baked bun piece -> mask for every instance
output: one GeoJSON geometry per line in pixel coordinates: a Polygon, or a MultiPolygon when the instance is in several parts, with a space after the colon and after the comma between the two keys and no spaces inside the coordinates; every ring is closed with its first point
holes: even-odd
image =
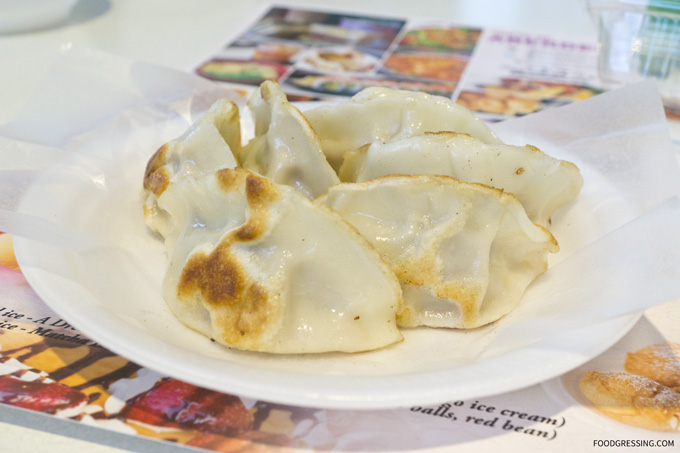
{"type": "Polygon", "coordinates": [[[386,176],[361,183],[344,183],[331,187],[326,195],[314,201],[329,207],[337,212],[371,242],[398,277],[402,287],[404,301],[398,312],[398,325],[406,327],[424,326],[459,328],[473,328],[495,321],[516,307],[527,286],[547,269],[547,254],[558,250],[557,242],[546,229],[532,223],[515,196],[484,185],[464,183],[449,177],[432,175],[406,176],[386,176]]]}
{"type": "Polygon", "coordinates": [[[359,182],[390,174],[438,174],[451,176],[462,181],[480,183],[502,189],[517,196],[532,221],[546,227],[552,215],[557,209],[575,198],[583,187],[583,179],[577,166],[572,163],[554,158],[529,145],[517,146],[485,142],[466,134],[447,132],[441,132],[406,138],[386,143],[376,141],[358,150],[347,153],[339,174],[342,181],[359,182]]]}
{"type": "Polygon", "coordinates": [[[680,427],[680,393],[651,379],[641,376],[620,372],[601,373],[589,370],[580,381],[580,388],[583,393],[599,411],[616,420],[637,427],[660,431],[678,431],[680,427]]]}
{"type": "Polygon", "coordinates": [[[265,81],[250,97],[247,104],[252,114],[255,126],[255,135],[237,156],[241,167],[246,168],[265,176],[277,183],[289,185],[299,190],[311,199],[326,192],[329,186],[340,182],[338,177],[327,161],[322,151],[320,141],[311,127],[299,110],[289,103],[286,96],[275,81],[265,81]]]}
{"type": "Polygon", "coordinates": [[[376,140],[385,142],[416,135],[421,135],[426,132],[451,131],[466,133],[478,138],[486,143],[502,143],[485,123],[473,115],[469,110],[445,97],[425,93],[378,87],[370,87],[361,91],[348,100],[334,105],[322,106],[305,111],[305,116],[321,140],[323,151],[332,167],[337,171],[341,165],[345,152],[355,150],[376,140]]]}
{"type": "Polygon", "coordinates": [[[177,237],[166,240],[170,262],[163,284],[163,294],[171,310],[184,324],[224,345],[244,350],[280,353],[360,352],[383,347],[402,340],[395,317],[401,298],[401,290],[397,279],[366,240],[329,208],[315,205],[295,188],[275,183],[266,178],[241,168],[219,170],[197,178],[184,178],[169,185],[158,200],[159,208],[167,213],[173,224],[171,231],[178,232],[177,237]]]}
{"type": "Polygon", "coordinates": [[[189,177],[195,177],[213,172],[219,168],[232,168],[237,165],[235,154],[239,153],[241,145],[240,117],[237,105],[230,100],[222,99],[215,102],[206,114],[188,128],[184,134],[160,147],[148,161],[143,180],[143,206],[146,223],[150,228],[165,237],[169,235],[171,223],[166,213],[158,208],[158,200],[171,183],[189,177]]]}
{"type": "Polygon", "coordinates": [[[650,345],[633,353],[628,353],[625,361],[624,368],[631,373],[651,379],[662,385],[673,388],[680,393],[680,344],[672,342],[667,343],[650,345]]]}

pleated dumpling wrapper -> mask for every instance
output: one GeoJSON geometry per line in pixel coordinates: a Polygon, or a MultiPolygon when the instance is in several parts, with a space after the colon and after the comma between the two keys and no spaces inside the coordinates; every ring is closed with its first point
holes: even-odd
{"type": "Polygon", "coordinates": [[[489,144],[466,134],[440,132],[384,143],[377,141],[356,151],[348,153],[340,171],[342,181],[359,182],[390,174],[436,174],[450,176],[465,182],[479,183],[502,189],[517,196],[532,221],[545,227],[556,210],[576,198],[583,185],[583,179],[578,167],[572,163],[549,156],[533,146],[517,146],[502,144],[489,144]]]}
{"type": "Polygon", "coordinates": [[[227,99],[222,99],[215,102],[207,112],[187,129],[181,136],[161,146],[149,160],[146,167],[143,183],[143,201],[144,215],[147,225],[153,230],[166,237],[170,234],[171,222],[166,212],[158,208],[158,199],[172,183],[188,177],[197,177],[201,175],[211,173],[220,168],[232,168],[238,165],[234,155],[239,152],[241,145],[240,117],[238,108],[235,103],[227,99]]]}
{"type": "Polygon", "coordinates": [[[371,87],[361,91],[348,100],[332,105],[326,105],[307,110],[304,114],[320,139],[323,151],[332,167],[337,171],[341,165],[345,152],[357,149],[376,140],[386,142],[412,136],[421,135],[426,132],[452,131],[466,133],[488,143],[502,143],[486,124],[462,106],[445,97],[425,93],[378,87],[371,87]]]}
{"type": "Polygon", "coordinates": [[[244,350],[279,353],[361,352],[383,347],[402,340],[396,321],[396,311],[401,301],[401,288],[395,276],[368,241],[328,208],[315,205],[296,189],[276,183],[243,168],[222,169],[199,178],[185,178],[170,185],[159,199],[159,207],[168,213],[180,233],[170,255],[170,264],[163,283],[163,294],[172,312],[186,325],[224,345],[244,350]]]}
{"type": "Polygon", "coordinates": [[[402,176],[392,175],[360,183],[344,183],[331,187],[326,195],[314,201],[332,208],[371,242],[398,277],[402,287],[404,301],[397,315],[399,325],[405,327],[428,326],[432,327],[473,328],[493,322],[515,308],[528,285],[547,269],[547,255],[558,250],[557,242],[546,229],[532,223],[515,196],[480,184],[464,183],[449,177],[432,175],[402,176]]]}
{"type": "Polygon", "coordinates": [[[285,94],[276,82],[266,80],[252,94],[248,101],[248,106],[252,114],[255,125],[255,135],[242,150],[238,156],[240,165],[267,177],[276,183],[289,185],[299,190],[311,199],[325,193],[328,187],[340,182],[337,175],[327,161],[322,151],[320,142],[314,131],[299,110],[289,103],[285,94]]]}

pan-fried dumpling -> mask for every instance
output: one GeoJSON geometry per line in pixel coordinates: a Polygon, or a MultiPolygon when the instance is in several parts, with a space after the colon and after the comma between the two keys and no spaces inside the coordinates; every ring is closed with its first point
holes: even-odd
{"type": "Polygon", "coordinates": [[[484,185],[464,183],[446,176],[421,175],[417,176],[387,176],[361,183],[344,183],[331,187],[326,195],[314,201],[332,208],[371,242],[398,277],[402,287],[404,301],[398,313],[398,323],[404,327],[427,326],[436,327],[473,328],[495,321],[516,307],[527,286],[547,268],[547,254],[558,250],[557,242],[545,228],[533,224],[514,195],[484,185]]]}
{"type": "Polygon", "coordinates": [[[468,110],[445,97],[416,92],[377,87],[371,87],[360,91],[349,100],[332,106],[322,106],[306,111],[305,116],[321,140],[322,149],[332,167],[337,171],[342,163],[344,153],[361,147],[376,140],[385,142],[429,132],[450,131],[467,133],[488,143],[501,143],[494,133],[485,124],[468,110]]]}
{"type": "Polygon", "coordinates": [[[255,126],[255,137],[243,149],[238,158],[241,166],[267,177],[276,183],[289,185],[300,190],[311,199],[324,193],[330,185],[339,183],[338,177],[325,158],[318,138],[302,114],[288,102],[286,96],[276,82],[266,81],[249,97],[248,106],[253,114],[255,126]]]}
{"type": "Polygon", "coordinates": [[[366,240],[329,208],[315,205],[298,191],[241,168],[221,170],[199,178],[187,178],[170,185],[159,199],[159,207],[168,213],[180,234],[169,246],[170,265],[163,283],[163,294],[172,312],[186,325],[227,346],[245,350],[279,353],[313,353],[333,351],[355,352],[377,349],[402,340],[394,315],[401,301],[401,290],[397,279],[366,240]]]}
{"type": "Polygon", "coordinates": [[[145,171],[143,184],[144,214],[148,226],[165,237],[169,234],[170,222],[166,213],[159,209],[157,200],[171,183],[186,177],[194,177],[213,172],[219,168],[234,168],[237,164],[234,154],[238,152],[241,146],[240,116],[237,106],[230,100],[222,99],[215,102],[207,113],[197,121],[181,136],[161,146],[149,160],[145,171]]]}
{"type": "Polygon", "coordinates": [[[448,132],[442,132],[413,137],[387,143],[375,142],[368,146],[348,154],[340,171],[341,180],[359,182],[390,174],[435,174],[451,176],[462,181],[480,183],[502,189],[517,196],[532,221],[543,226],[547,226],[550,218],[557,209],[575,198],[583,186],[583,179],[577,166],[572,163],[554,158],[531,146],[516,146],[501,144],[487,144],[468,135],[448,132]]]}

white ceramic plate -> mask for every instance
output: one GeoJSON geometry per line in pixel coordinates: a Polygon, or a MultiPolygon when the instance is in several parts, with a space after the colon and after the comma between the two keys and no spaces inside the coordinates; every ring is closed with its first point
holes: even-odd
{"type": "MultiPolygon", "coordinates": [[[[85,334],[111,350],[141,365],[203,387],[247,397],[294,405],[352,409],[372,409],[434,404],[444,401],[480,397],[519,389],[560,375],[578,366],[607,349],[631,328],[639,316],[633,315],[554,336],[491,358],[463,358],[487,340],[498,324],[471,331],[412,329],[404,332],[404,342],[382,350],[360,354],[276,355],[250,353],[228,349],[185,327],[170,313],[159,291],[166,263],[165,250],[159,238],[150,233],[143,220],[139,195],[145,162],[158,144],[158,137],[147,140],[146,131],[137,130],[122,150],[105,140],[86,143],[77,161],[70,159],[46,172],[26,193],[20,211],[38,214],[55,228],[44,227],[41,242],[16,237],[15,248],[24,275],[37,293],[50,307],[85,334]]],[[[512,323],[512,317],[506,317],[499,323],[512,323]]]]}

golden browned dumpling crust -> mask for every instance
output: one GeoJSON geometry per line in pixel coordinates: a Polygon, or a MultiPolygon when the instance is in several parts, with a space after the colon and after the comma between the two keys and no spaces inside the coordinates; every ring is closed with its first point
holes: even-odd
{"type": "Polygon", "coordinates": [[[165,166],[167,162],[167,153],[168,145],[164,144],[152,155],[147,164],[144,175],[143,185],[144,189],[148,190],[158,197],[165,191],[170,181],[171,176],[165,166]]]}
{"type": "Polygon", "coordinates": [[[275,185],[264,178],[240,169],[224,169],[217,172],[217,177],[224,189],[228,190],[235,185],[244,185],[247,202],[250,210],[250,216],[244,224],[225,235],[218,246],[211,253],[197,253],[191,256],[183,269],[177,287],[177,293],[179,301],[187,301],[199,296],[204,303],[211,306],[222,314],[219,324],[223,326],[224,337],[221,342],[237,345],[254,341],[261,336],[276,323],[282,308],[275,293],[269,292],[251,277],[231,251],[234,243],[253,241],[262,236],[267,230],[267,204],[279,198],[279,193],[275,185]]]}

